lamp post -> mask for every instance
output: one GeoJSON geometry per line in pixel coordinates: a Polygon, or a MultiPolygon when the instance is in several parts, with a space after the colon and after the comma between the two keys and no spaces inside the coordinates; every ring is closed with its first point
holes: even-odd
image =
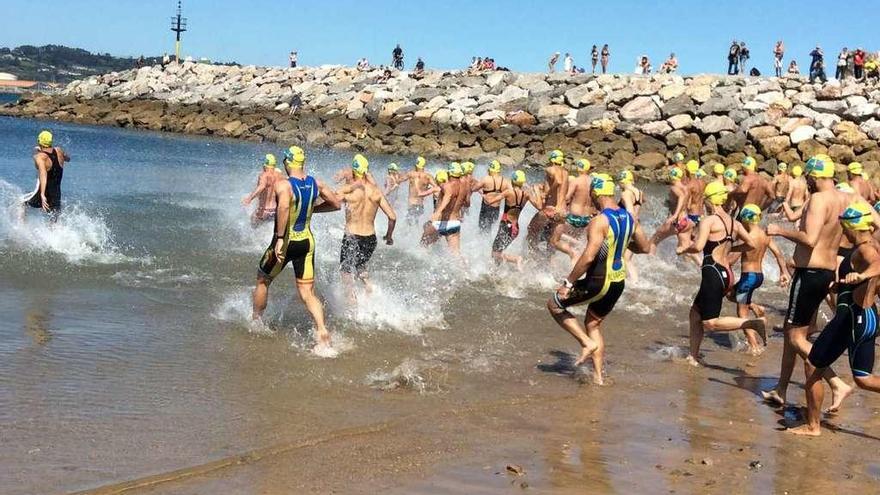
{"type": "Polygon", "coordinates": [[[176,63],[180,63],[180,51],[181,33],[187,31],[187,19],[182,16],[182,7],[181,0],[178,0],[177,14],[171,18],[172,25],[171,30],[176,33],[175,53],[176,59],[176,63]]]}

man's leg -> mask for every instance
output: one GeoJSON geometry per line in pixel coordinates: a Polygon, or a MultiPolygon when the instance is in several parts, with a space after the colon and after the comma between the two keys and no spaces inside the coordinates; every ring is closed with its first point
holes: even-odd
{"type": "Polygon", "coordinates": [[[260,321],[267,305],[269,284],[271,284],[271,280],[258,273],[257,279],[252,298],[252,319],[256,321],[260,321]]]}
{"type": "Polygon", "coordinates": [[[561,238],[565,234],[569,234],[571,230],[567,222],[561,222],[555,226],[551,235],[549,242],[555,249],[565,254],[574,262],[577,260],[578,255],[570,244],[561,238]]]}
{"type": "Polygon", "coordinates": [[[599,346],[587,335],[586,330],[578,320],[566,309],[559,307],[555,300],[555,296],[549,299],[547,303],[548,310],[558,325],[574,337],[580,344],[582,348],[581,352],[578,358],[575,362],[575,366],[581,366],[599,346]]]}
{"type": "MultiPolygon", "coordinates": [[[[744,332],[752,355],[757,355],[761,353],[762,349],[758,344],[757,340],[758,334],[753,328],[745,328],[744,332]]],[[[747,320],[749,315],[750,305],[737,303],[737,315],[740,319],[747,320]]]]}
{"type": "Polygon", "coordinates": [[[329,331],[325,327],[323,306],[321,302],[314,293],[314,281],[303,281],[297,280],[297,288],[299,296],[301,300],[312,317],[316,328],[316,340],[318,345],[322,344],[328,346],[332,343],[329,331]]]}
{"type": "Polygon", "coordinates": [[[596,344],[596,348],[591,357],[593,362],[594,368],[593,382],[598,385],[604,385],[604,340],[600,330],[603,319],[596,316],[588,310],[585,321],[586,325],[586,332],[588,337],[596,344]]]}
{"type": "Polygon", "coordinates": [[[825,369],[814,369],[806,381],[805,388],[807,403],[807,422],[799,427],[789,429],[788,431],[794,434],[812,436],[819,436],[821,432],[821,406],[824,399],[824,389],[822,383],[822,379],[825,369]]]}

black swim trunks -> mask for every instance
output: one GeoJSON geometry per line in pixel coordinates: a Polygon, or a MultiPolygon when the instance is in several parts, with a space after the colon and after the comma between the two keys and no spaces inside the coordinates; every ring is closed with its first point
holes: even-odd
{"type": "Polygon", "coordinates": [[[847,350],[851,369],[854,377],[865,377],[872,374],[875,355],[875,341],[877,330],[877,315],[875,307],[863,308],[855,304],[838,304],[834,318],[824,328],[815,342],[809,354],[809,360],[812,365],[818,368],[826,368],[830,366],[847,350]]]}
{"type": "Polygon", "coordinates": [[[822,302],[828,294],[830,284],[834,281],[835,275],[834,270],[814,268],[799,268],[795,269],[791,285],[788,309],[785,320],[790,325],[796,327],[808,326],[813,320],[822,302]]]}
{"type": "Polygon", "coordinates": [[[260,274],[271,281],[283,270],[287,263],[291,263],[294,269],[296,280],[301,281],[312,281],[314,277],[314,239],[310,236],[300,240],[285,240],[286,244],[282,249],[286,252],[284,260],[278,260],[274,252],[275,242],[274,238],[264,253],[259,265],[260,274]]]}
{"type": "Polygon", "coordinates": [[[375,234],[368,236],[363,236],[346,233],[342,240],[340,259],[340,270],[344,273],[355,273],[360,274],[364,272],[366,264],[371,258],[377,246],[377,238],[375,234]]]}
{"type": "Polygon", "coordinates": [[[606,317],[613,309],[617,301],[623,293],[625,286],[625,280],[613,282],[609,281],[605,278],[595,278],[591,277],[578,280],[573,286],[567,298],[563,299],[559,298],[558,294],[554,294],[554,301],[562,310],[578,304],[589,303],[587,311],[600,319],[606,317]]]}

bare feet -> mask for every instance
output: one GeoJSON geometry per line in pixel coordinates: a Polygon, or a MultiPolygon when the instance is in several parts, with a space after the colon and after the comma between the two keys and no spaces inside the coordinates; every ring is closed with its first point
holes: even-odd
{"type": "Polygon", "coordinates": [[[767,321],[766,317],[761,317],[753,320],[753,325],[751,326],[758,334],[762,341],[764,346],[768,345],[767,344],[767,321]]]}
{"type": "Polygon", "coordinates": [[[604,380],[601,374],[602,373],[594,372],[592,378],[593,383],[596,385],[600,386],[604,386],[605,384],[604,380]]]}
{"type": "Polygon", "coordinates": [[[691,366],[696,367],[701,367],[703,364],[700,359],[694,357],[690,355],[688,355],[685,360],[686,363],[691,366]]]}
{"type": "Polygon", "coordinates": [[[580,354],[578,358],[574,364],[577,367],[583,365],[586,361],[599,346],[595,343],[591,341],[589,345],[583,346],[580,354]]]}
{"type": "Polygon", "coordinates": [[[773,389],[768,391],[761,391],[761,394],[765,402],[781,407],[785,407],[785,398],[779,394],[777,390],[773,389]]]}
{"type": "Polygon", "coordinates": [[[805,424],[794,428],[789,428],[785,431],[796,435],[807,436],[820,436],[821,432],[821,428],[813,428],[809,424],[805,424]]]}
{"type": "Polygon", "coordinates": [[[763,354],[766,348],[767,347],[750,347],[747,353],[752,356],[759,356],[763,354]]]}
{"type": "Polygon", "coordinates": [[[846,383],[843,383],[836,388],[832,389],[832,404],[825,411],[826,414],[836,414],[838,413],[843,402],[846,398],[854,392],[854,388],[846,383]]]}

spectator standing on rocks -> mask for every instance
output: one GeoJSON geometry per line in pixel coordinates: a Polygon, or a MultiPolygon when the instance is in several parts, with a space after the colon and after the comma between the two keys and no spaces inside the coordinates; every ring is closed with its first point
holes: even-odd
{"type": "Polygon", "coordinates": [[[607,73],[607,68],[610,55],[609,47],[608,44],[604,44],[601,53],[601,69],[603,74],[607,73]]]}
{"type": "Polygon", "coordinates": [[[572,73],[573,65],[573,59],[570,53],[566,53],[564,59],[564,71],[569,74],[572,73]]]}
{"type": "Polygon", "coordinates": [[[809,72],[812,74],[814,70],[815,66],[818,61],[823,61],[824,57],[824,53],[820,46],[817,44],[814,50],[810,52],[811,60],[810,68],[809,72]]]}
{"type": "Polygon", "coordinates": [[[291,51],[289,55],[289,64],[290,68],[296,68],[297,66],[298,56],[297,51],[291,51]]]}
{"type": "Polygon", "coordinates": [[[164,71],[166,67],[170,62],[170,58],[166,51],[163,55],[163,56],[161,64],[162,70],[164,71]]]}
{"type": "Polygon", "coordinates": [[[820,79],[823,83],[827,81],[824,68],[824,53],[818,44],[815,49],[810,53],[811,57],[811,63],[809,77],[810,83],[814,83],[815,79],[820,79]]]}
{"type": "Polygon", "coordinates": [[[739,74],[745,74],[747,71],[747,64],[750,57],[750,52],[744,41],[740,43],[738,55],[739,59],[739,74]]]}
{"type": "Polygon", "coordinates": [[[739,53],[740,47],[735,39],[731,44],[729,49],[728,60],[729,64],[728,69],[728,75],[736,75],[739,71],[739,53]]]}
{"type": "Polygon", "coordinates": [[[835,78],[840,81],[842,81],[846,75],[848,52],[848,48],[844,47],[839,54],[838,57],[836,68],[835,78]]]}
{"type": "Polygon", "coordinates": [[[776,44],[774,50],[774,65],[776,77],[781,77],[783,69],[783,61],[785,48],[782,40],[778,40],[776,44]]]}
{"type": "Polygon", "coordinates": [[[593,44],[595,45],[592,45],[591,56],[592,72],[594,75],[596,71],[596,67],[599,59],[599,51],[597,45],[593,44]]]}
{"type": "Polygon", "coordinates": [[[550,58],[548,62],[548,72],[550,73],[554,73],[556,64],[558,61],[560,56],[560,52],[555,52],[550,58]]]}
{"type": "Polygon", "coordinates": [[[404,56],[403,51],[400,45],[401,44],[397,44],[395,48],[393,49],[392,54],[392,66],[398,70],[403,70],[404,66],[404,56]]]}
{"type": "Polygon", "coordinates": [[[853,56],[854,72],[854,76],[856,80],[861,81],[863,80],[864,73],[865,53],[861,48],[857,48],[853,56]]]}

